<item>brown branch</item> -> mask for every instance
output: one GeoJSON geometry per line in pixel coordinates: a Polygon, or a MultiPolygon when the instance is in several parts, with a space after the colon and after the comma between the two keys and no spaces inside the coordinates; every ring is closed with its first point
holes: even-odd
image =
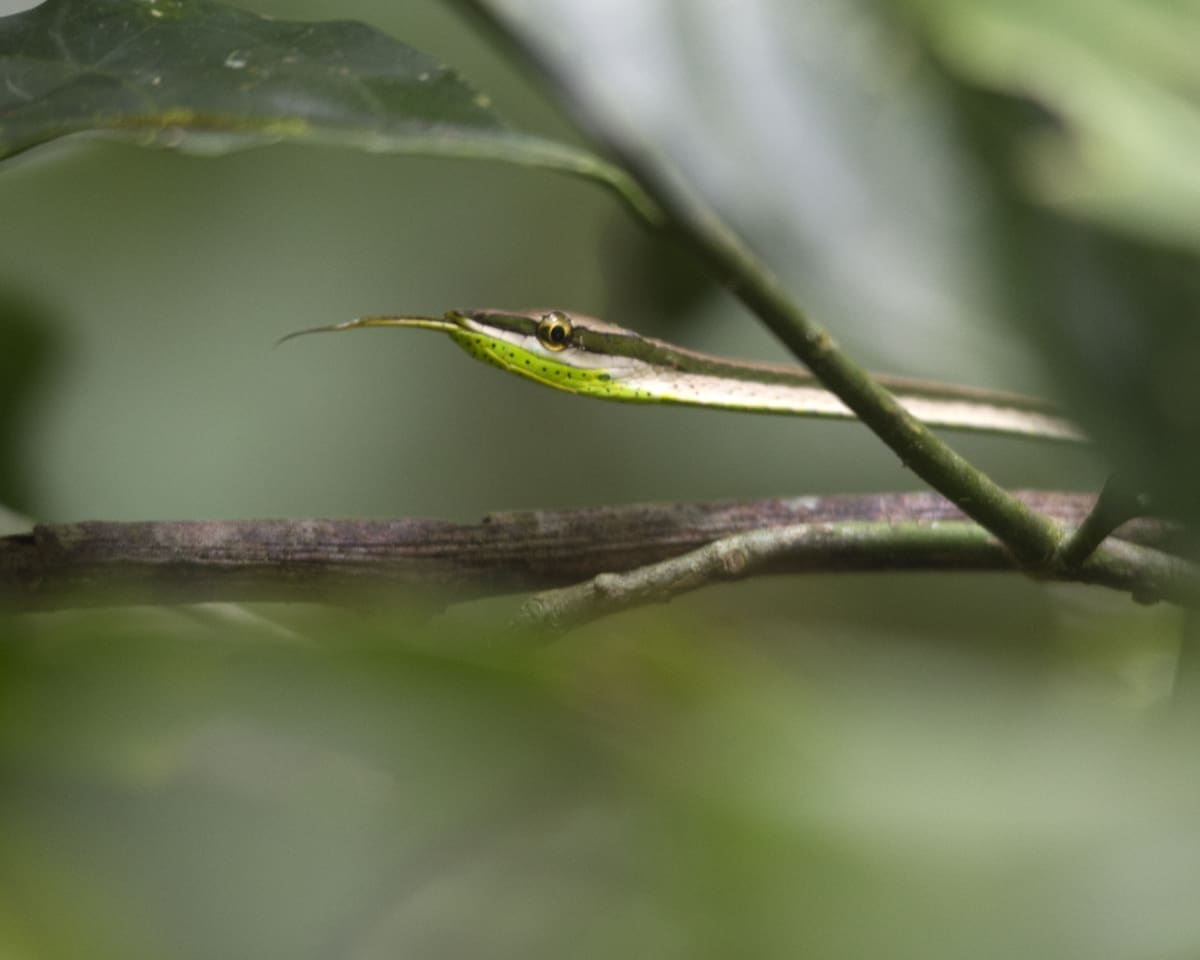
{"type": "MultiPolygon", "coordinates": [[[[389,521],[287,520],[250,521],[96,522],[37,526],[30,534],[0,538],[0,596],[18,608],[39,609],[89,605],[332,600],[363,591],[428,596],[440,602],[557,587],[586,580],[600,573],[626,571],[670,558],[732,534],[773,526],[847,522],[932,522],[965,519],[957,509],[935,493],[810,497],[734,502],[635,505],[581,509],[496,513],[473,525],[413,517],[389,521]]],[[[832,550],[823,559],[781,560],[761,572],[909,569],[1013,569],[1000,549],[963,556],[924,555],[905,561],[880,553],[844,555],[832,550]]],[[[1027,491],[1017,494],[1028,506],[1069,526],[1078,523],[1093,505],[1092,495],[1027,491]]],[[[1123,539],[1170,550],[1177,533],[1162,522],[1138,521],[1123,530],[1123,539]]]]}

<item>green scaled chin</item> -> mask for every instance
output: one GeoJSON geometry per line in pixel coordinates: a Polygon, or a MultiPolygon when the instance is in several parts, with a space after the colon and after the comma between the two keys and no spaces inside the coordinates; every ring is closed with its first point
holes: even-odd
{"type": "Polygon", "coordinates": [[[604,370],[579,368],[540,353],[534,353],[486,334],[462,328],[448,332],[450,337],[471,356],[486,363],[545,385],[570,392],[613,399],[626,399],[627,391],[613,381],[610,373],[604,370]]]}

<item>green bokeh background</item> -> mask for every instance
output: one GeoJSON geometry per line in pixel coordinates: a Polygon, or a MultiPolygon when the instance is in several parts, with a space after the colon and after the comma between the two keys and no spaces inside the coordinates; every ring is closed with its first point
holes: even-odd
{"type": "MultiPolygon", "coordinates": [[[[549,650],[513,650],[498,631],[513,602],[472,604],[427,621],[408,612],[281,607],[77,612],[0,618],[0,831],[0,954],[16,956],[797,956],[1183,956],[1200,938],[1177,892],[1195,885],[1195,766],[1186,710],[1167,716],[1181,615],[1097,591],[999,576],[909,576],[794,579],[729,586],[594,625],[549,650]]],[[[500,375],[433,335],[378,331],[271,346],[281,334],[370,312],[480,306],[563,306],[731,357],[785,359],[751,316],[593,184],[501,165],[282,146],[208,159],[75,139],[6,162],[0,177],[0,503],[36,521],[430,515],[470,521],[494,509],[920,488],[911,475],[859,426],[589,402],[500,375]]],[[[439,3],[342,3],[335,15],[363,20],[456,66],[516,124],[556,136],[573,136],[540,93],[439,3]]],[[[849,333],[857,354],[872,367],[1033,390],[1049,389],[1037,352],[1017,332],[972,316],[958,337],[912,346],[902,328],[849,333]]],[[[955,446],[1004,484],[1094,490],[1105,474],[1092,455],[1013,440],[955,439],[955,446]]],[[[267,1],[244,6],[292,20],[331,16],[327,4],[267,1]]]]}

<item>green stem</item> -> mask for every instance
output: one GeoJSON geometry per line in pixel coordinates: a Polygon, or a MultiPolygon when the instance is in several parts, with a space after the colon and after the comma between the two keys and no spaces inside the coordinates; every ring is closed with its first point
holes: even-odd
{"type": "Polygon", "coordinates": [[[566,87],[528,41],[491,10],[486,0],[450,0],[478,20],[489,33],[511,49],[564,99],[570,115],[628,170],[637,184],[664,212],[670,225],[716,274],[818,378],[900,457],[900,461],[1002,542],[1024,568],[1037,571],[1049,568],[1062,534],[1057,526],[1029,509],[966,460],[901,406],[896,398],[837,346],[828,332],[808,318],[761,259],[691,190],[643,151],[615,141],[607,132],[588,122],[587,109],[568,101],[566,87]]]}
{"type": "Polygon", "coordinates": [[[1055,566],[1068,571],[1075,569],[1089,557],[1105,539],[1126,522],[1144,514],[1149,506],[1148,498],[1131,490],[1118,475],[1114,474],[1108,478],[1091,511],[1069,536],[1064,537],[1059,546],[1055,566]]]}
{"type": "MultiPolygon", "coordinates": [[[[999,550],[997,542],[976,524],[959,521],[934,523],[907,521],[843,522],[778,526],[731,535],[678,556],[623,572],[600,574],[582,583],[539,593],[525,603],[514,626],[547,641],[594,619],[652,603],[660,603],[712,584],[764,574],[801,571],[926,569],[932,564],[951,569],[989,569],[999,550]]],[[[1061,573],[1064,577],[1123,590],[1146,602],[1164,600],[1186,605],[1195,603],[1200,593],[1200,571],[1191,563],[1153,549],[1115,540],[1098,548],[1079,570],[1061,573]]]]}

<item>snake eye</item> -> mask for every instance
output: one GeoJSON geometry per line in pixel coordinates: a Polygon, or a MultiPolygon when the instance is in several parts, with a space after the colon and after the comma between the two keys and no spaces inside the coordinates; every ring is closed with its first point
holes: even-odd
{"type": "Polygon", "coordinates": [[[536,331],[537,339],[545,348],[556,352],[565,349],[569,341],[572,330],[572,324],[567,315],[561,312],[556,311],[544,315],[539,322],[536,331]]]}

